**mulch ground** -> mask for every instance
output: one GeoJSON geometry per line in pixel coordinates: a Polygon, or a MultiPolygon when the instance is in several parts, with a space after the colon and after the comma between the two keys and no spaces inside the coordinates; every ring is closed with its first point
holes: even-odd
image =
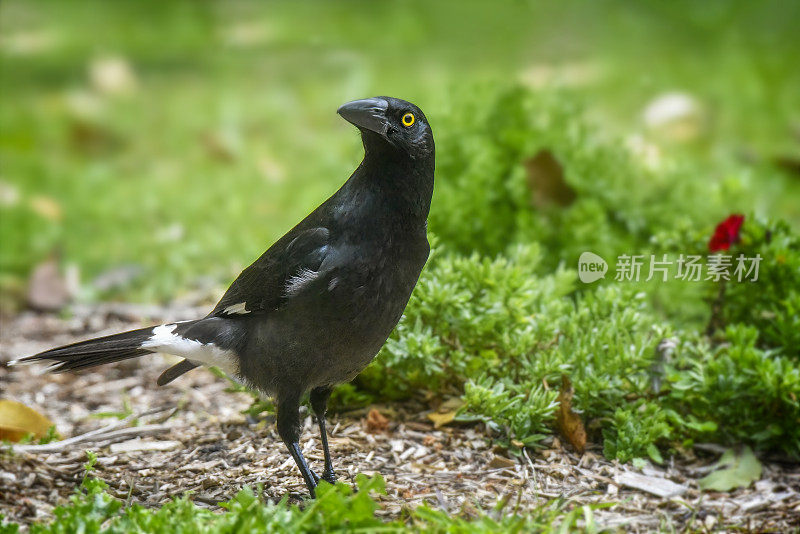
{"type": "MultiPolygon", "coordinates": [[[[6,361],[57,345],[148,324],[192,318],[204,312],[191,308],[106,305],[89,309],[74,308],[72,319],[27,313],[3,320],[0,332],[0,397],[20,401],[50,418],[66,441],[0,452],[0,514],[23,524],[51,518],[53,508],[71,495],[84,476],[85,449],[97,451],[99,458],[94,474],[110,485],[110,491],[122,499],[154,507],[187,491],[198,505],[219,510],[217,503],[230,499],[245,485],[263,485],[266,498],[277,500],[288,494],[295,503],[305,498],[305,485],[275,432],[274,420],[248,421],[240,412],[251,403],[247,394],[225,392],[229,384],[201,369],[189,373],[166,387],[156,387],[156,378],[174,359],[160,354],[107,366],[80,374],[46,375],[38,367],[6,367],[6,361]]],[[[515,457],[492,445],[482,426],[434,428],[423,404],[412,402],[332,415],[330,423],[331,444],[340,480],[352,484],[357,473],[382,473],[387,483],[387,495],[381,497],[381,514],[392,518],[423,502],[454,514],[474,515],[478,510],[491,511],[501,498],[509,503],[500,513],[531,511],[560,498],[576,505],[595,503],[616,503],[593,513],[598,526],[644,532],[663,528],[681,530],[744,530],[786,532],[800,527],[800,466],[763,457],[763,478],[749,488],[726,493],[701,492],[696,484],[724,449],[713,445],[698,446],[690,456],[671,460],[664,466],[648,465],[641,470],[604,459],[597,445],[579,455],[562,446],[556,437],[547,442],[549,448],[515,457]],[[376,408],[388,421],[377,420],[367,414],[376,408]]],[[[307,459],[321,472],[322,455],[315,423],[306,416],[302,442],[307,459]]]]}

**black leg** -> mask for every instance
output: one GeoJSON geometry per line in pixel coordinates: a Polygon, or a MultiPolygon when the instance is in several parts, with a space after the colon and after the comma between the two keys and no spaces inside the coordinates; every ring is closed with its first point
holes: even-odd
{"type": "Polygon", "coordinates": [[[319,479],[315,473],[309,468],[302,454],[299,444],[300,427],[299,406],[299,397],[293,395],[288,397],[281,397],[278,403],[277,428],[279,434],[281,438],[286,445],[292,457],[295,461],[302,475],[312,498],[315,498],[315,487],[319,479]]]}
{"type": "Polygon", "coordinates": [[[334,472],[329,447],[326,429],[326,419],[327,403],[332,391],[331,387],[320,387],[312,390],[310,396],[311,406],[317,418],[324,454],[325,465],[322,479],[332,484],[336,483],[336,476],[334,472]]]}

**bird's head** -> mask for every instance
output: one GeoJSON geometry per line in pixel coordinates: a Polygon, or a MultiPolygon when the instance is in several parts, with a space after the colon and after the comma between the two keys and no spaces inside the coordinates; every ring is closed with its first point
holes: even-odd
{"type": "Polygon", "coordinates": [[[416,160],[433,159],[435,149],[432,131],[424,114],[417,106],[404,100],[390,97],[382,96],[352,101],[341,106],[336,112],[361,131],[366,152],[396,152],[416,160]]]}

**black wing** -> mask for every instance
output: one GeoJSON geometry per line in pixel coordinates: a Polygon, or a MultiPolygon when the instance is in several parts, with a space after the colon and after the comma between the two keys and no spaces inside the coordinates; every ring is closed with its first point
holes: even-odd
{"type": "Polygon", "coordinates": [[[278,241],[251,265],[242,272],[223,296],[211,314],[215,316],[228,316],[265,313],[278,309],[285,301],[300,292],[304,286],[318,276],[324,260],[331,254],[330,233],[326,227],[315,227],[298,232],[295,236],[292,231],[278,241]]]}

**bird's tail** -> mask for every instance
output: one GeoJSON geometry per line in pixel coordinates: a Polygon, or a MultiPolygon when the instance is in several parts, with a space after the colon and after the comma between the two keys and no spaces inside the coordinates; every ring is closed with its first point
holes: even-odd
{"type": "Polygon", "coordinates": [[[49,350],[10,362],[10,365],[15,365],[49,361],[53,364],[46,370],[55,373],[80,370],[103,364],[117,362],[157,351],[146,348],[154,333],[154,327],[150,327],[92,339],[49,350]]]}

